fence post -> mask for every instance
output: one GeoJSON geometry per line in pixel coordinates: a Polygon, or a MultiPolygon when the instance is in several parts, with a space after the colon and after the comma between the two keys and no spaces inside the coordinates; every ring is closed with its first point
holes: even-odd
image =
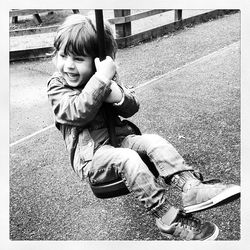
{"type": "MultiPolygon", "coordinates": [[[[129,36],[131,35],[131,22],[127,22],[129,23],[117,24],[115,24],[116,33],[118,38],[129,36]]],[[[120,17],[127,16],[131,14],[131,10],[121,10],[115,9],[114,12],[114,17],[120,17]]]]}
{"type": "Polygon", "coordinates": [[[175,22],[178,21],[182,20],[182,10],[175,10],[175,22]]]}
{"type": "Polygon", "coordinates": [[[39,25],[40,23],[41,25],[42,21],[38,13],[34,14],[33,15],[33,16],[36,20],[39,25]]]}
{"type": "Polygon", "coordinates": [[[80,13],[79,9],[72,9],[73,13],[75,14],[79,14],[80,13]]]}
{"type": "Polygon", "coordinates": [[[18,23],[18,16],[13,16],[12,19],[12,23],[18,23]]]}

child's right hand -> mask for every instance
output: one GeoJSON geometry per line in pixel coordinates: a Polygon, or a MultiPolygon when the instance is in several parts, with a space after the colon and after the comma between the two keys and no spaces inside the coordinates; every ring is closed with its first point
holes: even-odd
{"type": "Polygon", "coordinates": [[[101,61],[100,60],[99,58],[95,58],[95,64],[96,70],[98,74],[102,75],[109,80],[111,80],[114,76],[116,72],[116,67],[115,63],[111,57],[109,56],[107,56],[105,60],[101,61]]]}

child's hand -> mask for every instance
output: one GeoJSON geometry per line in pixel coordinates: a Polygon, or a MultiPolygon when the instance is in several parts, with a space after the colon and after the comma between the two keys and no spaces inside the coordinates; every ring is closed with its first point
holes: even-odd
{"type": "Polygon", "coordinates": [[[95,58],[95,65],[97,73],[100,73],[98,74],[102,75],[109,80],[111,80],[114,76],[116,72],[116,67],[115,63],[111,57],[109,56],[107,56],[105,60],[101,61],[100,60],[99,58],[95,58]]]}
{"type": "Polygon", "coordinates": [[[111,84],[110,89],[111,87],[111,91],[110,95],[106,98],[105,102],[110,103],[119,103],[122,99],[123,95],[121,90],[119,86],[118,86],[116,82],[112,81],[111,84]]]}

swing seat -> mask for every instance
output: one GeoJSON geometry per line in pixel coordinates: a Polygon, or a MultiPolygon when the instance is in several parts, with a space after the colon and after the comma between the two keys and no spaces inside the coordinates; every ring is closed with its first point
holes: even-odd
{"type": "MultiPolygon", "coordinates": [[[[101,199],[117,197],[128,194],[130,192],[124,182],[121,178],[106,183],[96,184],[90,183],[90,186],[94,195],[98,198],[103,198],[101,199]]],[[[154,164],[150,161],[149,157],[145,154],[140,154],[140,156],[143,161],[148,167],[149,169],[156,178],[160,175],[159,174],[154,164]]],[[[131,127],[135,134],[140,135],[141,135],[141,131],[140,130],[135,124],[128,120],[123,120],[122,122],[127,125],[131,127]]]]}
{"type": "MultiPolygon", "coordinates": [[[[111,198],[120,196],[125,195],[130,193],[130,192],[124,182],[121,178],[118,178],[118,179],[111,182],[104,183],[98,184],[94,184],[90,183],[90,186],[94,195],[98,198],[104,199],[107,198],[111,198]]],[[[149,169],[153,174],[156,178],[157,178],[159,174],[153,163],[152,163],[147,155],[140,155],[140,156],[149,169]]]]}
{"type": "Polygon", "coordinates": [[[118,179],[111,182],[99,184],[99,185],[90,184],[93,194],[98,198],[104,199],[107,198],[111,198],[121,196],[130,193],[122,179],[118,179]]]}

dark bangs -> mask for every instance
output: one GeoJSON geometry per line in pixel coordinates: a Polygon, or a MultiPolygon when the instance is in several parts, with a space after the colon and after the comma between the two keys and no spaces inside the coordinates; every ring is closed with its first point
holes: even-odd
{"type": "Polygon", "coordinates": [[[94,30],[89,29],[85,29],[87,28],[81,24],[78,24],[71,28],[72,29],[67,29],[62,32],[55,38],[54,45],[55,48],[58,52],[62,47],[64,50],[64,54],[67,55],[72,54],[70,55],[79,56],[88,56],[94,58],[98,56],[98,49],[97,36],[94,30]]]}
{"type": "MultiPolygon", "coordinates": [[[[57,34],[54,41],[54,47],[56,51],[63,49],[65,55],[84,56],[88,56],[94,59],[94,58],[98,57],[99,53],[97,37],[96,29],[94,25],[91,20],[81,15],[74,14],[74,15],[68,17],[58,30],[57,34]]],[[[117,50],[117,45],[111,28],[109,24],[105,22],[105,40],[106,56],[111,56],[114,60],[117,50]]]]}

